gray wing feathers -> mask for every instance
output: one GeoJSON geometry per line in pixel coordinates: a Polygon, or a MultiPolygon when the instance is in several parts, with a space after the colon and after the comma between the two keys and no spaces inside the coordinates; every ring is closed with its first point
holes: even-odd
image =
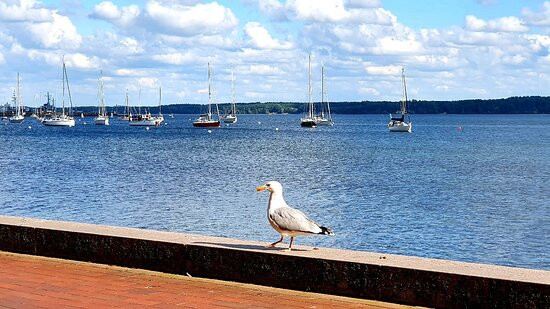
{"type": "Polygon", "coordinates": [[[298,210],[288,207],[282,207],[275,210],[270,213],[270,217],[276,225],[278,225],[280,229],[288,231],[297,231],[307,233],[319,233],[322,231],[318,224],[308,218],[305,214],[298,210]]]}

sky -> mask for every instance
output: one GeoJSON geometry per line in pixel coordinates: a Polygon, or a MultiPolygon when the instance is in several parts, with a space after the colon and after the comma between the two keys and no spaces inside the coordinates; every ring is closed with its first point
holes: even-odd
{"type": "Polygon", "coordinates": [[[111,106],[124,104],[126,89],[132,105],[157,105],[159,100],[158,91],[162,87],[162,104],[207,102],[207,63],[211,64],[215,102],[229,102],[231,95],[231,70],[234,70],[236,101],[241,102],[308,101],[308,54],[312,60],[313,100],[321,100],[321,65],[325,66],[328,97],[330,101],[399,100],[401,95],[400,71],[405,68],[409,98],[420,100],[449,100],[537,95],[550,96],[550,1],[518,0],[235,0],[202,1],[192,0],[134,0],[112,1],[50,0],[0,0],[0,101],[9,101],[16,86],[16,74],[20,73],[24,105],[31,106],[42,104],[47,90],[59,99],[62,92],[62,58],[66,62],[73,106],[97,105],[99,76],[103,75],[106,103],[111,106]]]}

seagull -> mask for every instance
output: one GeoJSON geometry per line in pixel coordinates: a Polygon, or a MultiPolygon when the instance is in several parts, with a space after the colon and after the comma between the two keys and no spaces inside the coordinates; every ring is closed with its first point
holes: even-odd
{"type": "Polygon", "coordinates": [[[264,185],[256,188],[256,191],[261,191],[266,190],[270,192],[270,196],[268,204],[268,220],[270,224],[281,236],[279,240],[267,246],[267,248],[274,248],[275,245],[283,241],[284,236],[290,236],[291,238],[289,246],[287,250],[291,251],[292,244],[295,237],[299,235],[312,235],[316,234],[327,235],[334,235],[333,231],[329,228],[319,225],[307,217],[305,214],[298,210],[288,206],[283,197],[283,189],[280,183],[276,181],[270,181],[264,185]]]}

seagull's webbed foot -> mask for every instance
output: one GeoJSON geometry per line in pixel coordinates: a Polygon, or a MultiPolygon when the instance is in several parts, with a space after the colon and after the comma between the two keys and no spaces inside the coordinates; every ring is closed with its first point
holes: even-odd
{"type": "Polygon", "coordinates": [[[276,244],[277,244],[283,241],[284,236],[280,236],[282,237],[277,241],[271,244],[266,246],[266,248],[274,248],[276,244]]]}

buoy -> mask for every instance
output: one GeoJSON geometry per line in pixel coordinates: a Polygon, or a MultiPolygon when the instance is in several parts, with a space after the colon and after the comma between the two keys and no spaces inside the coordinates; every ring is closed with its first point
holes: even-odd
{"type": "Polygon", "coordinates": [[[150,128],[148,127],[146,127],[146,130],[150,130],[150,128]]]}
{"type": "Polygon", "coordinates": [[[210,130],[206,131],[209,133],[212,133],[212,131],[210,130]]]}
{"type": "Polygon", "coordinates": [[[87,123],[85,122],[82,124],[87,125],[87,123]]]}
{"type": "Polygon", "coordinates": [[[28,126],[28,129],[32,129],[32,127],[30,126],[28,126]]]}
{"type": "Polygon", "coordinates": [[[258,121],[258,124],[261,124],[261,121],[258,121]]]}
{"type": "Polygon", "coordinates": [[[276,131],[280,130],[278,129],[280,128],[275,128],[276,131]]]}

